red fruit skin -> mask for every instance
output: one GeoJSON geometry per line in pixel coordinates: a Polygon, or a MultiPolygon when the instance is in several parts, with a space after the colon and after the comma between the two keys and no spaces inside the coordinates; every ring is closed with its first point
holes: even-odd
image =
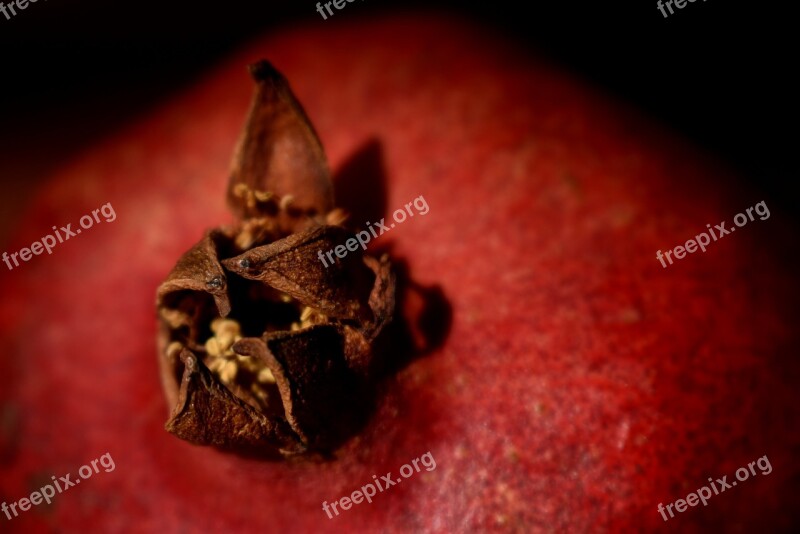
{"type": "Polygon", "coordinates": [[[797,291],[792,279],[793,230],[786,216],[756,192],[739,189],[728,171],[581,82],[469,23],[436,16],[360,20],[350,15],[339,22],[298,27],[262,40],[217,68],[194,88],[66,165],[37,196],[9,252],[111,201],[118,220],[98,225],[10,272],[5,272],[0,325],[4,351],[0,364],[0,499],[11,502],[109,452],[117,465],[12,520],[0,517],[2,531],[204,532],[465,531],[547,532],[626,531],[788,531],[796,520],[798,430],[797,291]],[[178,258],[209,228],[231,220],[223,202],[229,164],[253,88],[243,67],[264,56],[284,72],[319,133],[335,171],[375,136],[384,148],[388,213],[423,194],[431,212],[408,219],[379,241],[408,262],[415,282],[441,285],[453,309],[452,327],[440,349],[411,363],[385,383],[370,424],[326,463],[258,462],[183,443],[162,429],[166,416],[155,352],[154,290],[178,258]],[[654,254],[671,248],[764,199],[772,217],[755,221],[664,270],[654,254]],[[707,484],[767,454],[773,473],[754,477],[665,523],[656,510],[707,484]],[[390,471],[395,479],[401,466],[431,451],[437,469],[419,473],[330,520],[321,508],[390,471]]]}

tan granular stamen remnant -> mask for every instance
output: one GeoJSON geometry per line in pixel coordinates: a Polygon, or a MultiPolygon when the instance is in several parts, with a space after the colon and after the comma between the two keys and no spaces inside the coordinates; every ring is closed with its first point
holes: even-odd
{"type": "Polygon", "coordinates": [[[172,341],[168,346],[166,350],[166,354],[173,359],[177,358],[183,348],[183,344],[176,341],[172,341]]]}
{"type": "Polygon", "coordinates": [[[316,310],[310,307],[306,306],[302,311],[298,322],[293,322],[290,327],[290,331],[296,331],[318,324],[322,324],[327,320],[327,316],[316,310]]]}
{"type": "MultiPolygon", "coordinates": [[[[241,328],[238,322],[230,319],[216,318],[211,323],[211,329],[214,335],[205,342],[205,346],[208,356],[206,360],[207,367],[226,385],[233,385],[239,375],[243,371],[253,376],[257,382],[267,384],[276,383],[270,370],[261,362],[247,356],[240,356],[233,352],[232,347],[235,342],[242,339],[241,328]]],[[[253,383],[252,390],[260,398],[265,398],[266,394],[253,383]]]]}
{"type": "Polygon", "coordinates": [[[160,310],[160,314],[163,320],[172,328],[178,328],[186,322],[186,314],[178,310],[165,308],[160,310]]]}
{"type": "Polygon", "coordinates": [[[343,209],[339,208],[335,208],[330,212],[326,215],[326,224],[333,225],[340,225],[344,223],[348,219],[348,215],[343,209]]]}
{"type": "Polygon", "coordinates": [[[254,193],[256,200],[260,201],[261,202],[266,202],[273,198],[274,196],[273,192],[255,191],[254,193]]]}
{"type": "Polygon", "coordinates": [[[291,195],[285,195],[284,197],[280,199],[280,209],[284,210],[288,209],[291,204],[293,203],[294,199],[295,198],[291,195]]]}

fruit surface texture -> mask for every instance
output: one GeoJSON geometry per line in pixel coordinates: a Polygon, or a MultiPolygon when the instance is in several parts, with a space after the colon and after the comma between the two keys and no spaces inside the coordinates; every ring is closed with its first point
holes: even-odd
{"type": "MultiPolygon", "coordinates": [[[[521,532],[787,530],[797,518],[798,474],[798,296],[792,276],[791,224],[779,208],[664,269],[655,255],[685,241],[767,198],[742,186],[730,170],[596,89],[472,22],[427,15],[297,26],[259,41],[212,69],[196,86],[72,160],[36,196],[9,249],[15,250],[111,201],[117,220],[95,227],[3,275],[0,330],[0,501],[13,502],[108,452],[117,468],[98,474],[5,524],[2,531],[81,530],[160,532],[498,531],[521,532]],[[407,264],[409,277],[424,287],[439,286],[453,316],[436,349],[410,360],[382,382],[368,423],[326,461],[261,461],[184,443],[163,430],[169,408],[162,395],[156,352],[155,289],[181,255],[209,229],[232,220],[223,200],[232,156],[253,91],[245,66],[265,57],[284,74],[323,141],[341,204],[358,202],[376,221],[423,194],[431,211],[405,220],[369,246],[407,264]],[[765,455],[773,467],[664,522],[657,509],[700,488],[765,455]],[[436,469],[422,471],[329,519],[321,503],[337,501],[387,473],[398,479],[400,467],[428,452],[435,458],[436,469]],[[363,187],[343,190],[336,181],[352,168],[363,187]]],[[[400,314],[413,315],[413,298],[400,314]]]]}

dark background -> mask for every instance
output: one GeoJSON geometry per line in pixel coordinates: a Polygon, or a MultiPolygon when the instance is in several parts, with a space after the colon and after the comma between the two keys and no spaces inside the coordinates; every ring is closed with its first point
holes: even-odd
{"type": "Polygon", "coordinates": [[[0,247],[35,185],[66,158],[191,84],[206,68],[260,33],[295,23],[336,24],[345,17],[369,16],[378,12],[435,8],[478,18],[635,107],[739,170],[759,187],[771,201],[793,209],[793,182],[797,179],[795,142],[798,106],[796,9],[788,4],[697,0],[665,20],[656,7],[656,0],[632,2],[534,3],[486,2],[469,6],[462,2],[365,1],[353,3],[324,22],[310,0],[275,5],[266,1],[234,2],[121,2],[40,0],[8,21],[0,14],[0,179],[4,193],[0,202],[0,247]]]}

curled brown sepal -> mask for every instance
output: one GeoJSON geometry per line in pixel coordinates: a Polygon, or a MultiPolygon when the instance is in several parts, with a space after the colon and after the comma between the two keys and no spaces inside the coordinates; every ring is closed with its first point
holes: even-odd
{"type": "Polygon", "coordinates": [[[354,235],[338,223],[342,220],[333,206],[327,167],[316,135],[282,76],[264,61],[251,68],[259,88],[235,162],[228,197],[239,219],[235,224],[210,231],[181,258],[155,293],[159,322],[158,346],[163,387],[171,410],[165,429],[186,441],[264,457],[331,451],[357,427],[369,382],[374,342],[394,313],[395,278],[387,256],[377,259],[364,254],[362,248],[350,249],[343,258],[326,255],[354,235]]]}
{"type": "Polygon", "coordinates": [[[273,444],[282,454],[295,454],[304,452],[306,448],[284,419],[267,419],[263,414],[234,396],[213,377],[211,373],[199,359],[184,348],[180,355],[184,368],[177,405],[165,426],[168,431],[183,439],[196,444],[233,448],[245,452],[257,452],[263,448],[265,444],[273,444]]]}
{"type": "Polygon", "coordinates": [[[347,364],[345,353],[346,348],[340,327],[328,324],[314,326],[299,332],[283,332],[265,335],[262,339],[246,338],[239,341],[233,346],[234,352],[260,359],[273,374],[280,394],[288,423],[304,444],[314,449],[327,449],[337,441],[348,428],[348,424],[342,424],[348,413],[356,409],[357,398],[352,395],[358,388],[357,377],[347,364]]]}
{"type": "Polygon", "coordinates": [[[371,321],[373,316],[369,308],[369,296],[374,284],[375,274],[365,265],[361,255],[346,256],[344,260],[326,266],[318,257],[319,253],[331,250],[351,236],[344,228],[336,226],[321,226],[307,231],[293,234],[285,238],[263,246],[253,248],[237,257],[222,261],[226,269],[244,278],[261,281],[291,296],[305,305],[314,306],[330,317],[345,320],[371,321]],[[306,269],[295,269],[297,264],[303,264],[306,269]]]}
{"type": "Polygon", "coordinates": [[[274,214],[268,204],[271,194],[280,198],[291,198],[292,209],[309,215],[326,214],[334,208],[333,188],[327,161],[320,140],[299,102],[295,98],[285,78],[268,61],[260,61],[250,66],[250,72],[256,84],[256,89],[244,132],[237,147],[227,197],[229,206],[240,219],[274,214]]]}
{"type": "MultiPolygon", "coordinates": [[[[224,271],[218,260],[217,245],[215,238],[219,238],[221,234],[217,231],[206,232],[203,239],[182,256],[168,277],[160,286],[157,292],[157,307],[163,310],[164,298],[177,290],[203,291],[209,294],[214,300],[221,316],[227,316],[231,307],[226,290],[227,279],[224,271]]],[[[196,310],[189,306],[174,306],[170,308],[177,308],[180,312],[170,319],[173,326],[184,325],[191,326],[190,317],[196,310]]]]}

